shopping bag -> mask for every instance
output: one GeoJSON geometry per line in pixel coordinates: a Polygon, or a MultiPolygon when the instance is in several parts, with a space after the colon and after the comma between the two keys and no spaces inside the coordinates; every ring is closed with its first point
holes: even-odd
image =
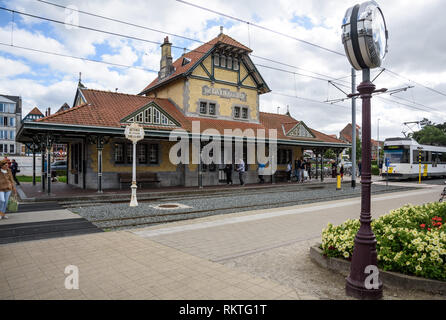
{"type": "Polygon", "coordinates": [[[17,197],[14,195],[13,195],[9,197],[8,205],[7,207],[7,211],[12,212],[17,212],[18,210],[18,204],[17,197]]]}

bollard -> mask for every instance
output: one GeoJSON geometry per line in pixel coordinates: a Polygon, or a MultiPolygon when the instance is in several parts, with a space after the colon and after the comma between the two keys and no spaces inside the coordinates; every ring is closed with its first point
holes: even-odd
{"type": "Polygon", "coordinates": [[[337,174],[337,185],[336,190],[341,190],[341,178],[340,174],[337,174]]]}

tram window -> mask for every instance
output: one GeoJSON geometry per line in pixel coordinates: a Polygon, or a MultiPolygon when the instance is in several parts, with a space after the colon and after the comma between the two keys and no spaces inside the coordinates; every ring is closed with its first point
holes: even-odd
{"type": "Polygon", "coordinates": [[[441,162],[441,153],[439,152],[432,152],[432,163],[437,164],[441,162]]]}
{"type": "Polygon", "coordinates": [[[410,161],[410,156],[409,149],[403,146],[385,146],[384,149],[384,158],[388,158],[389,159],[391,163],[409,163],[410,161]]]}
{"type": "Polygon", "coordinates": [[[432,163],[432,152],[430,151],[422,151],[419,153],[419,151],[418,150],[414,150],[413,153],[413,164],[418,164],[420,160],[419,158],[419,154],[421,156],[421,163],[425,164],[430,163],[432,163]]]}
{"type": "Polygon", "coordinates": [[[446,152],[442,152],[441,154],[440,152],[440,163],[446,164],[444,163],[446,163],[446,152]]]}

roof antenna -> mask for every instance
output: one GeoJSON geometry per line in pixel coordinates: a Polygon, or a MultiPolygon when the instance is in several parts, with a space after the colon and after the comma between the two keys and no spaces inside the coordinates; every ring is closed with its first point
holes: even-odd
{"type": "Polygon", "coordinates": [[[220,26],[220,35],[223,34],[223,26],[220,26]]]}
{"type": "Polygon", "coordinates": [[[115,92],[118,92],[118,88],[115,88],[115,92]]]}
{"type": "Polygon", "coordinates": [[[279,115],[280,111],[280,106],[278,106],[277,108],[277,112],[279,115]]]}
{"type": "Polygon", "coordinates": [[[289,105],[287,105],[287,110],[286,115],[290,116],[289,107],[289,105]]]}

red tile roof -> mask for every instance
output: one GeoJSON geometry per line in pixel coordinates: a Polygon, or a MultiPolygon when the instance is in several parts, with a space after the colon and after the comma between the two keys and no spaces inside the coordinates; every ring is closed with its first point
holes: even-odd
{"type": "Polygon", "coordinates": [[[345,143],[340,140],[320,132],[311,128],[309,128],[315,137],[316,138],[308,138],[298,137],[300,138],[285,136],[293,127],[300,122],[288,115],[260,112],[260,122],[267,128],[273,128],[277,129],[277,135],[278,139],[302,140],[309,141],[320,141],[334,143],[345,143]],[[283,133],[285,128],[285,134],[283,133]]]}
{"type": "MultiPolygon", "coordinates": [[[[344,142],[320,132],[309,128],[316,138],[298,138],[286,136],[283,131],[282,124],[286,129],[287,132],[300,122],[290,116],[270,113],[260,112],[260,122],[256,123],[250,122],[199,117],[186,117],[169,99],[151,98],[144,96],[88,89],[80,89],[87,102],[87,103],[57,113],[37,120],[39,122],[45,122],[76,125],[108,127],[122,127],[121,120],[130,115],[149,103],[154,102],[163,110],[179,123],[182,128],[189,132],[192,132],[192,121],[200,121],[200,131],[202,132],[207,129],[216,129],[219,133],[224,134],[224,129],[240,129],[243,131],[247,129],[253,129],[256,135],[258,129],[265,129],[268,137],[268,129],[277,129],[277,138],[281,139],[336,143],[342,143],[344,142]]],[[[175,128],[159,125],[143,125],[149,129],[171,130],[175,128]]]]}
{"type": "Polygon", "coordinates": [[[151,83],[142,90],[140,94],[143,94],[157,86],[168,82],[173,79],[181,76],[191,69],[192,65],[193,66],[217,44],[222,43],[236,47],[244,50],[248,52],[252,52],[252,50],[237,41],[229,36],[224,34],[220,34],[220,35],[210,41],[187,53],[183,55],[174,62],[173,63],[175,70],[172,74],[160,80],[157,76],[151,83]],[[183,58],[187,58],[191,61],[183,66],[183,58]]]}
{"type": "Polygon", "coordinates": [[[43,116],[43,115],[40,110],[36,107],[34,107],[29,113],[29,114],[34,115],[36,115],[43,116]]]}

